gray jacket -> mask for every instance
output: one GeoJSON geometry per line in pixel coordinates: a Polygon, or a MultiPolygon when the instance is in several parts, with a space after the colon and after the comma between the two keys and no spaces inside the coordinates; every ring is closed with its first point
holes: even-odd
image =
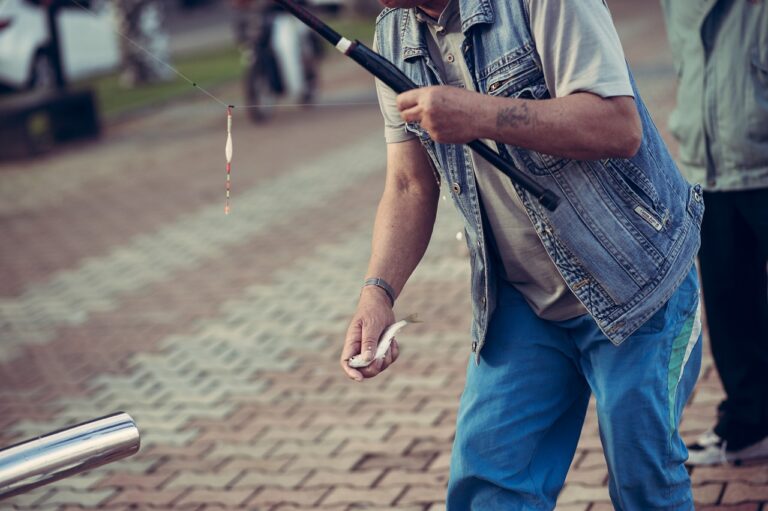
{"type": "Polygon", "coordinates": [[[679,78],[676,108],[670,118],[670,129],[680,143],[680,163],[689,181],[704,183],[708,191],[732,191],[768,187],[768,0],[662,0],[670,42],[679,78]]]}

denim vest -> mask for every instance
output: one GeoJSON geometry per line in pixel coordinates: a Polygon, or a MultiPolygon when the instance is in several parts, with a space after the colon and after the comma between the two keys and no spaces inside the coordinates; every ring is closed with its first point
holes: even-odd
{"type": "MultiPolygon", "coordinates": [[[[643,144],[634,158],[581,161],[557,157],[499,143],[500,154],[563,199],[555,212],[548,211],[520,187],[515,186],[546,250],[566,282],[609,339],[617,345],[649,319],[668,300],[688,272],[699,246],[699,228],[704,209],[700,185],[690,186],[680,175],[636,90],[636,102],[643,124],[643,144]]],[[[535,46],[529,29],[526,0],[459,0],[464,41],[462,52],[478,91],[501,97],[537,99],[549,98],[543,74],[535,57],[535,46]]],[[[418,135],[441,179],[451,184],[452,198],[464,222],[472,269],[471,285],[473,301],[472,351],[479,355],[495,303],[498,262],[491,247],[490,231],[485,221],[467,146],[435,143],[418,124],[408,124],[406,128],[418,135]]],[[[438,73],[428,53],[423,24],[418,23],[413,9],[385,9],[376,20],[376,32],[379,53],[394,63],[418,85],[440,85],[438,73]]]]}

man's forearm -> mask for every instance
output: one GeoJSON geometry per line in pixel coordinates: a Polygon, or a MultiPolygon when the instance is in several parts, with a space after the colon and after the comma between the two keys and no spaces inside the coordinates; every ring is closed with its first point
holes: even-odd
{"type": "Polygon", "coordinates": [[[596,159],[608,157],[632,157],[640,145],[641,129],[639,121],[627,108],[635,108],[633,98],[623,97],[605,99],[588,93],[578,93],[561,98],[539,101],[483,96],[483,106],[480,110],[483,114],[482,123],[477,124],[482,138],[487,138],[549,154],[577,159],[596,159]]]}
{"type": "Polygon", "coordinates": [[[544,100],[533,100],[497,97],[480,94],[449,86],[437,86],[411,90],[399,95],[397,99],[398,107],[404,120],[421,124],[434,141],[448,143],[464,143],[477,138],[484,138],[557,156],[578,159],[597,159],[611,157],[632,157],[639,147],[642,137],[642,126],[633,98],[629,97],[604,98],[588,93],[576,93],[560,98],[544,100]]]}
{"type": "Polygon", "coordinates": [[[420,189],[388,181],[377,211],[373,234],[371,256],[366,277],[379,277],[385,279],[394,289],[397,296],[422,257],[428,245],[435,219],[439,190],[436,186],[432,188],[420,189]]]}

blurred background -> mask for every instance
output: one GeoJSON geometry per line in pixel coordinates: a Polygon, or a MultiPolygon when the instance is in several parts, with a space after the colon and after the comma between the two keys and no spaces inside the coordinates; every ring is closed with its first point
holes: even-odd
{"type": "MultiPolygon", "coordinates": [[[[399,334],[403,353],[395,369],[361,386],[343,378],[336,359],[367,262],[373,216],[383,184],[385,151],[382,122],[371,77],[264,1],[186,0],[77,0],[77,5],[59,1],[0,0],[0,446],[122,409],[133,415],[142,433],[142,450],[131,458],[0,503],[1,508],[40,510],[124,509],[399,510],[437,511],[443,509],[451,440],[469,349],[468,265],[458,216],[443,199],[431,247],[397,305],[397,317],[416,312],[425,321],[399,334]],[[231,214],[224,215],[226,107],[234,107],[231,214]],[[275,73],[277,66],[292,67],[292,74],[275,73]]],[[[675,72],[658,3],[613,0],[609,3],[628,59],[651,113],[673,151],[677,148],[665,127],[675,100],[675,72]]],[[[768,510],[768,467],[697,467],[692,474],[699,509],[768,510]]],[[[591,409],[558,510],[595,511],[609,509],[606,471],[594,413],[591,409]]],[[[309,6],[346,37],[370,44],[378,5],[374,0],[319,0],[309,6]]],[[[704,368],[682,426],[687,441],[709,429],[723,394],[707,348],[704,368]]]]}
{"type": "MultiPolygon", "coordinates": [[[[3,128],[18,121],[22,123],[1,133],[20,146],[6,147],[0,153],[20,156],[45,152],[46,145],[56,140],[76,138],[81,130],[85,136],[99,133],[99,120],[110,122],[123,115],[192,93],[191,81],[204,88],[215,87],[244,78],[251,68],[269,66],[260,62],[300,51],[280,64],[303,61],[284,68],[290,71],[297,66],[313,67],[323,48],[318,40],[299,23],[266,0],[4,0],[0,7],[0,101],[4,110],[3,128]],[[78,126],[73,120],[65,127],[57,110],[72,102],[80,117],[89,108],[92,126],[78,126]],[[300,44],[314,46],[316,54],[308,56],[306,48],[296,49],[293,39],[307,39],[300,44]],[[84,91],[93,93],[92,104],[80,97],[84,91]],[[273,57],[257,55],[271,48],[273,57]]],[[[351,36],[370,42],[376,8],[349,0],[313,0],[311,8],[351,36]]],[[[253,101],[249,105],[274,102],[275,97],[302,87],[303,77],[291,76],[282,84],[272,70],[272,83],[264,87],[260,99],[252,96],[254,85],[243,84],[241,97],[229,95],[228,102],[243,104],[241,99],[253,101]]],[[[302,98],[289,95],[284,98],[294,102],[302,98]]],[[[270,75],[270,70],[260,70],[254,74],[270,75]]]]}

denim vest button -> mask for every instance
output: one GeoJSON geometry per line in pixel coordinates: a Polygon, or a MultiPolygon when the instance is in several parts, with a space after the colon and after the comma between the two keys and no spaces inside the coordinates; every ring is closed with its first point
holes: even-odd
{"type": "Polygon", "coordinates": [[[446,59],[449,63],[453,63],[455,59],[454,55],[449,53],[446,57],[446,59]]]}
{"type": "Polygon", "coordinates": [[[455,182],[452,184],[452,188],[453,192],[457,195],[460,195],[461,193],[461,188],[459,184],[455,182]]]}
{"type": "Polygon", "coordinates": [[[477,341],[473,341],[471,347],[471,351],[474,353],[476,351],[477,347],[477,341]]]}

